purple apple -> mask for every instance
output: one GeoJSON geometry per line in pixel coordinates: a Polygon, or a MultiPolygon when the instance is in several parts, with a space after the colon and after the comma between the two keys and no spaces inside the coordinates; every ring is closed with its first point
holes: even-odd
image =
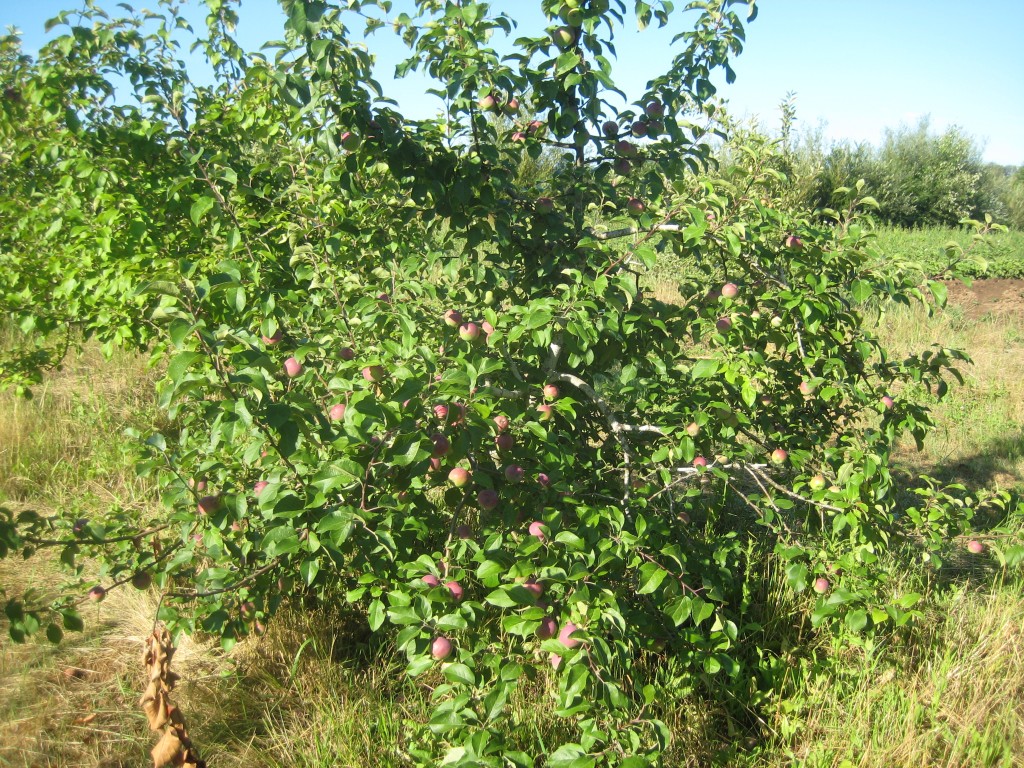
{"type": "Polygon", "coordinates": [[[644,213],[645,209],[645,205],[643,201],[638,198],[632,197],[628,199],[626,206],[629,214],[634,216],[638,216],[644,213]]]}
{"type": "Polygon", "coordinates": [[[339,357],[344,361],[350,361],[354,359],[355,355],[354,350],[350,347],[345,346],[341,349],[339,353],[339,357]]]}
{"type": "Polygon", "coordinates": [[[634,157],[637,153],[637,149],[634,144],[626,140],[622,140],[616,143],[615,147],[616,153],[625,158],[634,157]]]}
{"type": "Polygon", "coordinates": [[[655,99],[647,103],[645,107],[645,112],[649,118],[661,118],[664,114],[664,105],[659,100],[655,99]]]}
{"type": "Polygon", "coordinates": [[[506,480],[511,483],[519,483],[525,478],[525,471],[522,467],[513,464],[506,467],[504,473],[506,480]]]}
{"type": "Polygon", "coordinates": [[[436,433],[430,437],[433,447],[433,455],[436,457],[441,457],[446,455],[450,449],[450,441],[442,434],[436,433]]]}
{"type": "Polygon", "coordinates": [[[648,127],[646,122],[642,120],[636,120],[631,126],[631,132],[634,137],[641,138],[645,137],[648,132],[648,127]]]}
{"type": "Polygon", "coordinates": [[[551,482],[549,476],[544,473],[539,473],[537,476],[537,480],[538,484],[545,488],[550,487],[551,482]]]}
{"type": "Polygon", "coordinates": [[[428,573],[422,577],[421,581],[429,587],[433,588],[440,585],[440,580],[434,574],[428,573]]]}
{"type": "Polygon", "coordinates": [[[602,132],[606,137],[611,138],[616,137],[619,131],[619,126],[617,122],[613,120],[608,120],[603,123],[602,128],[602,132]]]}
{"type": "Polygon", "coordinates": [[[492,489],[483,489],[478,493],[477,502],[481,509],[488,510],[493,510],[499,505],[500,499],[498,493],[492,489]]]}
{"type": "Polygon", "coordinates": [[[496,448],[501,452],[509,452],[513,449],[515,442],[511,434],[505,433],[500,433],[495,439],[496,448]]]}
{"type": "Polygon", "coordinates": [[[554,618],[546,615],[541,621],[536,631],[536,636],[542,640],[548,639],[555,636],[559,629],[558,625],[554,618]]]}

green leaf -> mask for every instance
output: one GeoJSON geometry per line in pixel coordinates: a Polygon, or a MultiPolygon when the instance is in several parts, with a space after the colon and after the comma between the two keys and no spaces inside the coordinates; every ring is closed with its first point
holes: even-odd
{"type": "Polygon", "coordinates": [[[696,362],[691,371],[691,378],[694,380],[709,378],[716,375],[719,371],[720,367],[720,361],[711,359],[703,359],[696,362]]]}
{"type": "Polygon", "coordinates": [[[213,197],[207,196],[200,196],[192,205],[190,211],[190,217],[193,223],[198,227],[203,217],[213,208],[215,201],[213,197]]]}
{"type": "Polygon", "coordinates": [[[475,677],[472,671],[466,664],[460,663],[454,663],[448,665],[443,672],[445,678],[453,682],[457,682],[470,687],[474,686],[476,682],[475,677]]]}

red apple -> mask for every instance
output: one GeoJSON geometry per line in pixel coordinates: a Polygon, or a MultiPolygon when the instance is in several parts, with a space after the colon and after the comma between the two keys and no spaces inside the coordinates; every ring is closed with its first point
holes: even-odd
{"type": "Polygon", "coordinates": [[[438,577],[433,574],[429,573],[422,577],[421,581],[429,587],[433,588],[439,586],[440,584],[438,577]]]}
{"type": "Polygon", "coordinates": [[[289,378],[293,378],[299,375],[302,371],[302,364],[294,357],[289,357],[284,364],[284,369],[285,373],[289,378]]]}
{"type": "Polygon", "coordinates": [[[707,459],[702,456],[696,456],[693,460],[692,464],[695,468],[702,469],[707,467],[708,463],[707,459]]]}
{"type": "Polygon", "coordinates": [[[281,329],[278,329],[273,335],[269,337],[265,335],[261,336],[262,342],[266,345],[272,345],[277,343],[281,341],[283,337],[283,333],[281,329]]]}
{"type": "Polygon", "coordinates": [[[632,164],[627,158],[621,157],[615,160],[613,167],[616,173],[622,176],[628,175],[632,169],[632,164]]]}
{"type": "Polygon", "coordinates": [[[660,101],[655,99],[647,103],[645,107],[645,112],[648,117],[657,118],[664,116],[664,106],[660,101]]]}
{"type": "Polygon", "coordinates": [[[983,543],[977,540],[970,540],[967,544],[967,548],[970,553],[975,554],[980,554],[984,552],[984,547],[983,543]]]}
{"type": "Polygon", "coordinates": [[[477,500],[479,506],[485,510],[494,510],[498,505],[500,500],[497,492],[492,489],[483,489],[478,493],[477,500]]]}
{"type": "Polygon", "coordinates": [[[554,208],[554,202],[552,198],[546,196],[537,198],[535,205],[537,213],[546,214],[553,212],[554,208]]]}
{"type": "Polygon", "coordinates": [[[728,332],[732,327],[732,319],[727,316],[722,316],[717,320],[716,325],[716,330],[723,334],[728,332]]]}
{"type": "Polygon", "coordinates": [[[255,483],[253,489],[254,495],[259,496],[262,492],[268,485],[267,481],[262,481],[262,480],[255,483]]]}
{"type": "Polygon", "coordinates": [[[480,328],[474,323],[470,322],[460,326],[459,331],[459,335],[462,340],[471,342],[478,339],[480,335],[480,328]]]}
{"type": "Polygon", "coordinates": [[[881,402],[883,406],[886,410],[894,408],[894,400],[890,396],[886,395],[881,398],[881,402]]]}
{"type": "Polygon", "coordinates": [[[462,324],[463,320],[462,314],[458,310],[450,309],[444,313],[444,321],[447,326],[455,328],[462,324]]]}
{"type": "Polygon", "coordinates": [[[385,372],[382,366],[378,365],[374,365],[372,366],[367,366],[362,369],[362,375],[365,380],[371,382],[379,382],[384,378],[385,372]]]}
{"type": "Polygon", "coordinates": [[[504,112],[509,115],[514,115],[519,112],[520,104],[518,99],[513,97],[504,105],[504,112]]]}
{"type": "Polygon", "coordinates": [[[735,298],[738,294],[739,290],[737,285],[730,282],[722,286],[721,291],[721,296],[730,299],[735,298]]]}
{"type": "Polygon", "coordinates": [[[431,648],[431,655],[436,660],[443,660],[447,658],[451,655],[453,648],[451,641],[447,637],[439,636],[432,641],[431,648]]]}
{"type": "Polygon", "coordinates": [[[472,528],[466,524],[462,524],[457,527],[455,533],[458,538],[463,540],[472,538],[472,528]]]}
{"type": "Polygon", "coordinates": [[[528,530],[529,534],[541,541],[545,540],[544,525],[541,521],[535,521],[529,524],[528,530]]]}
{"type": "Polygon", "coordinates": [[[344,361],[351,361],[355,356],[354,350],[350,347],[345,346],[341,349],[339,353],[339,357],[344,361]]]}
{"type": "Polygon", "coordinates": [[[549,662],[553,669],[558,670],[560,667],[562,662],[562,658],[560,655],[552,653],[549,659],[549,662]]]}
{"type": "Polygon", "coordinates": [[[573,622],[569,621],[561,629],[558,635],[559,641],[566,647],[571,649],[576,648],[581,644],[580,640],[572,637],[572,634],[577,631],[578,627],[573,622]]]}
{"type": "Polygon", "coordinates": [[[346,411],[346,404],[342,403],[339,403],[332,406],[329,412],[329,416],[332,421],[339,421],[343,419],[346,411]]]}
{"type": "Polygon", "coordinates": [[[644,213],[645,209],[645,205],[643,201],[638,198],[632,197],[628,199],[626,206],[629,214],[634,216],[638,216],[644,213]]]}
{"type": "Polygon", "coordinates": [[[462,467],[455,467],[449,472],[448,479],[450,483],[456,487],[463,487],[468,484],[471,479],[471,475],[470,471],[462,467]]]}
{"type": "Polygon", "coordinates": [[[559,395],[559,391],[557,387],[553,384],[546,384],[543,389],[543,394],[546,399],[551,400],[556,399],[559,395]]]}
{"type": "Polygon", "coordinates": [[[452,580],[445,583],[445,586],[449,591],[453,599],[457,602],[459,602],[463,599],[464,591],[461,585],[456,580],[452,580]]]}
{"type": "Polygon", "coordinates": [[[435,416],[438,420],[443,421],[447,420],[449,412],[448,406],[443,404],[439,404],[434,406],[433,411],[435,416]]]}
{"type": "Polygon", "coordinates": [[[800,393],[806,397],[813,395],[816,390],[816,386],[805,380],[800,382],[799,389],[800,393]]]}
{"type": "Polygon", "coordinates": [[[631,126],[631,132],[634,137],[641,138],[646,136],[648,131],[648,127],[646,122],[642,120],[637,120],[631,126]]]}
{"type": "Polygon", "coordinates": [[[700,431],[700,426],[696,422],[692,422],[686,426],[686,433],[692,438],[696,437],[700,431]]]}
{"type": "Polygon", "coordinates": [[[780,464],[784,463],[788,457],[788,453],[784,449],[778,448],[771,453],[771,460],[773,463],[780,464]]]}
{"type": "Polygon", "coordinates": [[[813,588],[816,593],[820,594],[824,594],[828,592],[831,586],[829,580],[823,577],[819,577],[814,581],[813,588]]]}
{"type": "Polygon", "coordinates": [[[101,602],[106,596],[106,589],[100,585],[96,585],[89,590],[88,595],[89,599],[95,602],[101,602]]]}
{"type": "Polygon", "coordinates": [[[487,111],[494,111],[498,104],[496,99],[492,94],[488,94],[480,99],[478,102],[480,109],[487,111]]]}
{"type": "Polygon", "coordinates": [[[545,403],[537,406],[538,418],[541,421],[548,421],[552,419],[554,411],[551,405],[545,403]]]}
{"type": "Polygon", "coordinates": [[[499,432],[503,432],[509,428],[510,422],[509,418],[506,415],[500,414],[494,418],[494,423],[499,432]]]}
{"type": "Polygon", "coordinates": [[[622,140],[616,143],[615,148],[616,152],[623,157],[634,157],[637,153],[637,149],[630,141],[622,140]]]}
{"type": "Polygon", "coordinates": [[[802,241],[800,238],[793,235],[788,235],[785,240],[785,244],[787,248],[796,249],[801,249],[803,245],[802,241]]]}
{"type": "Polygon", "coordinates": [[[543,585],[538,582],[532,577],[525,581],[522,585],[525,589],[533,594],[535,598],[539,599],[542,595],[544,590],[543,585]]]}
{"type": "Polygon", "coordinates": [[[511,483],[518,483],[522,481],[525,475],[525,472],[523,468],[517,465],[510,465],[505,468],[504,473],[506,480],[511,483]]]}
{"type": "Polygon", "coordinates": [[[345,150],[352,151],[358,149],[361,143],[360,137],[353,133],[348,131],[342,133],[341,138],[341,145],[345,150]]]}
{"type": "Polygon", "coordinates": [[[500,433],[495,439],[496,448],[501,452],[508,452],[512,450],[514,446],[514,438],[509,433],[500,433]]]}
{"type": "Polygon", "coordinates": [[[545,488],[549,487],[551,482],[549,476],[544,473],[539,473],[537,476],[537,480],[538,484],[545,488]]]}

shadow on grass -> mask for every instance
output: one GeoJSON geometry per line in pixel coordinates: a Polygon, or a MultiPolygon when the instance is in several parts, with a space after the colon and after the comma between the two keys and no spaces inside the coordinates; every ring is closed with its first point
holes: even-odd
{"type": "Polygon", "coordinates": [[[1018,471],[1018,464],[1024,457],[1024,427],[1017,425],[1010,425],[1006,433],[985,443],[981,449],[970,455],[940,463],[928,468],[917,466],[911,462],[902,468],[908,476],[915,474],[927,474],[944,483],[959,483],[973,489],[998,487],[1013,490],[1024,491],[1024,477],[1018,471]]]}

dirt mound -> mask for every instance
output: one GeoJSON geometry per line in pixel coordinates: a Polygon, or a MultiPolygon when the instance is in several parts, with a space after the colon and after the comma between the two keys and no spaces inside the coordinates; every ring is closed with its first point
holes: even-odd
{"type": "Polygon", "coordinates": [[[949,304],[961,307],[968,317],[977,318],[987,315],[1015,315],[1024,316],[1024,279],[978,279],[969,287],[957,281],[947,282],[949,304]]]}

